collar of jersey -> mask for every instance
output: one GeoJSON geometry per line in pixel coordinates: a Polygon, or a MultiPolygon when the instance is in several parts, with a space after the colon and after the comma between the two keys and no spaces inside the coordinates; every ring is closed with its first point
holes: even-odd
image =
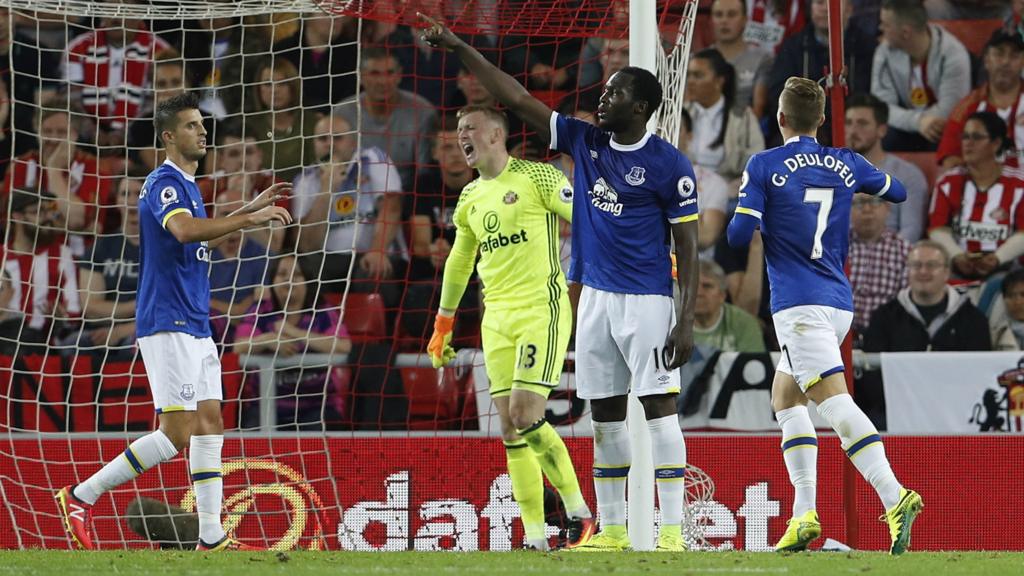
{"type": "Polygon", "coordinates": [[[785,145],[798,142],[810,142],[817,143],[816,138],[809,136],[802,135],[798,135],[790,138],[785,141],[785,145]]]}
{"type": "Polygon", "coordinates": [[[178,166],[168,158],[169,159],[165,159],[164,164],[169,166],[173,168],[177,171],[188,181],[194,183],[195,181],[195,177],[189,174],[184,171],[178,166]]]}
{"type": "Polygon", "coordinates": [[[614,135],[610,139],[610,147],[618,151],[626,152],[639,150],[645,146],[652,134],[652,133],[648,131],[644,135],[637,143],[627,145],[618,143],[614,140],[614,135]]]}

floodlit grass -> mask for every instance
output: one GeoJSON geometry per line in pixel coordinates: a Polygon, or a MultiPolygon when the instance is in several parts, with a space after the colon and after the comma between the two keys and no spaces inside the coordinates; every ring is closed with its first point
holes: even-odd
{"type": "Polygon", "coordinates": [[[1024,554],[985,552],[913,552],[896,559],[882,553],[808,553],[789,555],[738,552],[716,553],[564,553],[543,554],[524,552],[498,553],[428,553],[274,552],[201,554],[190,552],[133,551],[129,552],[77,552],[30,550],[0,552],[0,575],[25,576],[58,574],[65,576],[122,574],[151,576],[163,574],[208,576],[214,574],[253,576],[276,575],[298,576],[313,575],[410,575],[479,574],[488,576],[577,574],[586,575],[613,574],[617,575],[774,574],[818,576],[846,574],[922,575],[969,574],[985,575],[1024,574],[1024,554]]]}

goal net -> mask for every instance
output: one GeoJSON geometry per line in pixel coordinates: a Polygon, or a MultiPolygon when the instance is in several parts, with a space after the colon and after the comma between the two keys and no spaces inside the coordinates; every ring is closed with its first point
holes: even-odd
{"type": "MultiPolygon", "coordinates": [[[[471,176],[454,141],[453,111],[466,104],[491,103],[491,97],[451,54],[424,47],[414,29],[416,11],[438,15],[558,112],[593,120],[601,87],[610,74],[628,63],[628,3],[609,0],[489,0],[485,1],[257,0],[2,0],[0,7],[2,157],[0,199],[4,240],[0,299],[0,547],[68,547],[52,496],[60,487],[82,481],[157,424],[142,362],[135,343],[135,303],[139,265],[137,201],[147,174],[165,160],[152,123],[155,105],[186,90],[197,95],[205,120],[207,151],[196,175],[208,215],[224,216],[276,182],[293,182],[292,196],[282,203],[296,217],[294,225],[246,230],[197,255],[211,262],[211,327],[223,367],[225,527],[248,543],[279,549],[430,550],[507,550],[523,542],[479,347],[480,287],[472,282],[460,308],[455,340],[459,355],[452,367],[435,371],[423,353],[437,305],[443,261],[453,237],[451,215],[459,189],[471,176]]],[[[194,501],[184,454],[103,496],[94,511],[94,537],[101,548],[195,546],[194,501]]],[[[695,2],[658,1],[667,100],[658,126],[675,138],[695,2]]],[[[588,501],[592,501],[589,409],[573,394],[571,360],[547,414],[567,439],[588,501]]],[[[571,172],[571,158],[553,157],[545,144],[513,117],[510,147],[520,157],[551,162],[571,172]]],[[[707,476],[693,475],[694,496],[704,503],[711,497],[707,476]]],[[[549,520],[553,537],[564,519],[552,497],[549,520]]],[[[567,227],[563,232],[563,258],[569,259],[567,227]]]]}

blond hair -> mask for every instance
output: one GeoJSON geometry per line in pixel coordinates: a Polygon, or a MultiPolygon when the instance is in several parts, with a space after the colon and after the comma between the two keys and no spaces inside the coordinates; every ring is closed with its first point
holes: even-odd
{"type": "Polygon", "coordinates": [[[460,119],[472,113],[480,112],[488,118],[500,126],[506,136],[509,134],[509,125],[507,117],[504,112],[490,106],[482,105],[469,105],[460,109],[457,113],[457,118],[460,119]]]}
{"type": "Polygon", "coordinates": [[[786,82],[780,100],[780,110],[785,117],[787,126],[794,131],[802,133],[815,133],[824,118],[825,96],[824,91],[818,83],[809,79],[798,77],[790,77],[786,82]]]}

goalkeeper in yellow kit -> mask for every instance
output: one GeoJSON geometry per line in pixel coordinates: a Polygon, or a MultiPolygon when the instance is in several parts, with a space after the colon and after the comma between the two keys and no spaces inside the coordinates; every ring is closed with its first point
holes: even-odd
{"type": "Polygon", "coordinates": [[[492,108],[471,105],[459,111],[458,140],[469,165],[481,175],[463,189],[454,214],[457,236],[445,264],[440,306],[428,351],[435,367],[442,367],[456,355],[450,345],[455,312],[475,265],[483,285],[485,309],[481,327],[485,362],[491,396],[499,412],[513,494],[520,507],[528,547],[546,551],[543,472],[560,494],[570,518],[567,547],[575,547],[588,542],[596,526],[583,498],[567,448],[553,427],[545,419],[546,398],[559,381],[572,325],[572,316],[565,278],[559,263],[559,216],[571,222],[573,190],[564,175],[551,165],[511,158],[506,149],[508,126],[504,114],[492,108]]]}

